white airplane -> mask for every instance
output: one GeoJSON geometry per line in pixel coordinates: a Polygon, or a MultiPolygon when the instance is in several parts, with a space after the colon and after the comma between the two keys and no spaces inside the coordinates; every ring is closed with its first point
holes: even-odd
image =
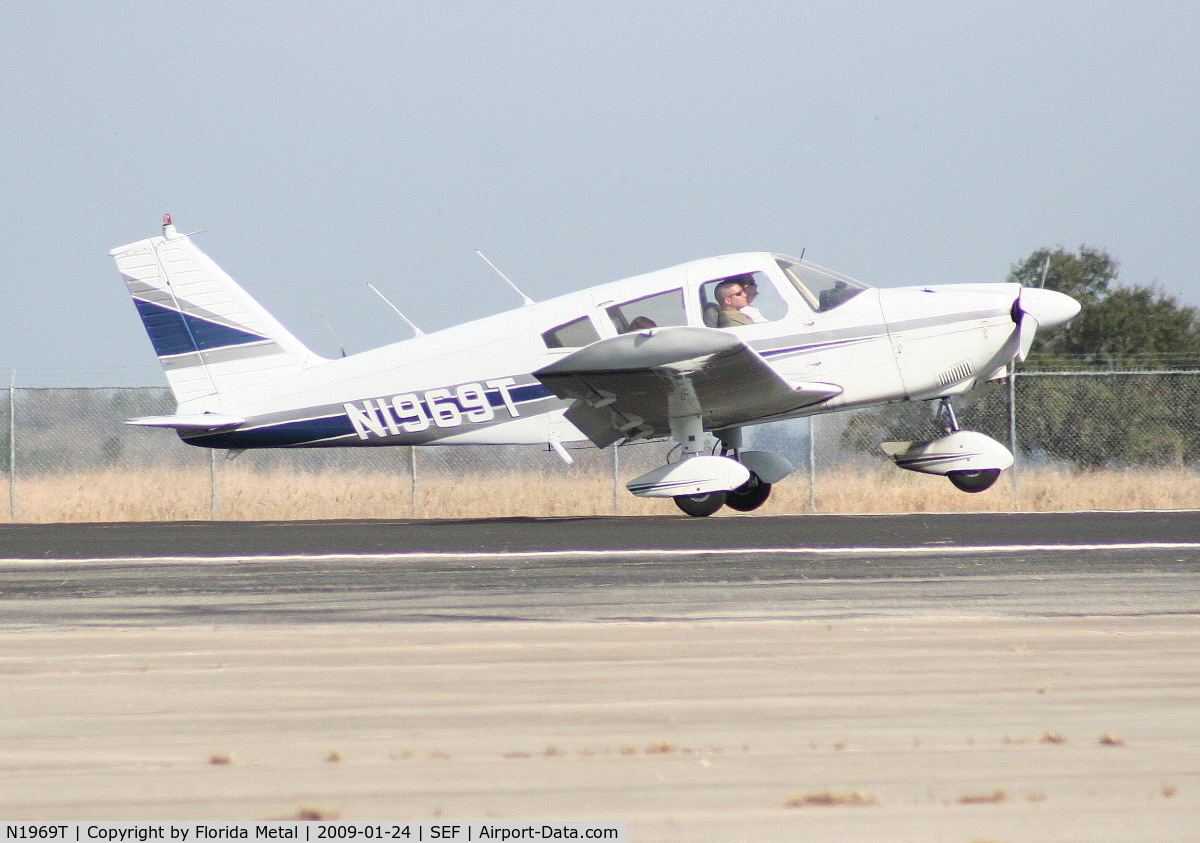
{"type": "Polygon", "coordinates": [[[781,455],[742,448],[744,426],[903,401],[936,401],[947,434],[928,442],[883,443],[900,468],[947,477],[964,492],[988,489],[1013,458],[1005,446],[981,433],[959,429],[948,399],[1005,376],[1013,363],[1026,357],[1037,330],[1063,324],[1079,312],[1078,302],[1056,291],[1003,283],[877,289],[805,261],[770,253],[733,254],[699,260],[569,294],[339,359],[326,359],[311,352],[174,225],[167,214],[161,235],[112,250],[178,403],[175,415],[133,419],[129,424],[174,429],[187,444],[220,449],[540,443],[571,463],[567,447],[593,445],[600,448],[643,440],[672,439],[674,460],[626,484],[639,497],[670,497],[689,516],[707,516],[726,506],[739,511],[755,510],[794,468],[781,455]],[[751,286],[757,287],[756,310],[741,311],[751,286]]]}

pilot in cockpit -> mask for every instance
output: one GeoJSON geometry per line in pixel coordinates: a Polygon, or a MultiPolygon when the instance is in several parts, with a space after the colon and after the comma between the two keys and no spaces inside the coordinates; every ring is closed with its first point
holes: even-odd
{"type": "Polygon", "coordinates": [[[718,284],[714,292],[715,297],[721,308],[718,318],[717,327],[726,328],[753,324],[753,320],[742,312],[748,303],[748,296],[741,282],[734,280],[726,280],[718,284]]]}

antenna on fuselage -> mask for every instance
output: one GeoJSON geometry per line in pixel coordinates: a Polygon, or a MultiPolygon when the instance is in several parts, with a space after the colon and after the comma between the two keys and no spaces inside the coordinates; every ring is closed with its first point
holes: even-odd
{"type": "Polygon", "coordinates": [[[799,257],[800,260],[803,260],[806,249],[806,247],[802,247],[802,249],[801,253],[799,257]]]}
{"type": "Polygon", "coordinates": [[[322,313],[318,312],[319,317],[334,338],[339,347],[340,355],[344,359],[347,355],[344,346],[336,332],[322,313]]]}
{"type": "Polygon", "coordinates": [[[425,332],[405,316],[388,298],[371,283],[367,281],[367,286],[374,292],[390,307],[394,310],[397,314],[414,333],[414,336],[422,336],[425,332]]]}
{"type": "Polygon", "coordinates": [[[1047,253],[1044,263],[1041,279],[1039,284],[1039,288],[1044,288],[1047,277],[1050,264],[1050,255],[1047,253]]]}
{"type": "Polygon", "coordinates": [[[511,289],[519,295],[523,299],[523,304],[527,306],[535,304],[535,302],[527,296],[502,272],[479,250],[475,250],[478,255],[509,285],[511,289]]]}

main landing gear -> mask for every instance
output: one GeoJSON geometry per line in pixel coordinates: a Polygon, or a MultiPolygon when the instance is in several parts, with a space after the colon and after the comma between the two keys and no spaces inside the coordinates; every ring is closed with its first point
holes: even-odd
{"type": "Polygon", "coordinates": [[[762,506],[767,500],[771,494],[772,484],[764,482],[752,470],[750,479],[742,486],[726,494],[726,504],[729,508],[742,512],[752,511],[762,506]]]}
{"type": "Polygon", "coordinates": [[[715,433],[721,443],[719,455],[708,452],[701,408],[689,378],[679,377],[668,397],[668,414],[672,439],[677,443],[680,455],[677,461],[649,472],[626,483],[629,491],[641,497],[671,497],[682,512],[694,517],[707,517],[727,505],[736,511],[747,512],[759,508],[769,497],[772,485],[795,470],[784,458],[765,451],[742,451],[741,429],[722,430],[715,433]]]}
{"type": "Polygon", "coordinates": [[[719,511],[727,502],[730,493],[721,491],[704,494],[692,495],[677,495],[673,499],[678,508],[688,515],[695,517],[706,517],[719,511]]]}
{"type": "MultiPolygon", "coordinates": [[[[679,509],[692,517],[704,517],[714,514],[724,506],[739,512],[749,512],[761,507],[769,498],[773,484],[763,481],[753,469],[747,467],[750,476],[742,484],[731,490],[694,495],[676,495],[674,500],[679,509]]],[[[717,433],[721,443],[721,457],[732,460],[743,466],[741,456],[742,436],[740,428],[717,433]]]]}

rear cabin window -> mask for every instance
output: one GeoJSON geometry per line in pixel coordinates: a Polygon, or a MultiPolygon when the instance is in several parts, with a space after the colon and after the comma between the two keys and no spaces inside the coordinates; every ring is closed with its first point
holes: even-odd
{"type": "Polygon", "coordinates": [[[599,336],[589,317],[585,316],[554,328],[541,334],[545,344],[549,349],[583,347],[599,340],[599,336]]]}
{"type": "Polygon", "coordinates": [[[625,333],[657,327],[686,325],[686,318],[682,289],[675,289],[607,308],[607,312],[618,333],[625,333]]]}
{"type": "Polygon", "coordinates": [[[721,306],[716,297],[716,287],[727,281],[743,284],[743,288],[752,287],[757,293],[745,309],[752,322],[765,322],[774,321],[781,318],[786,314],[787,306],[775,286],[764,272],[752,272],[718,278],[704,283],[700,287],[700,299],[703,324],[708,327],[719,327],[721,306]]]}

